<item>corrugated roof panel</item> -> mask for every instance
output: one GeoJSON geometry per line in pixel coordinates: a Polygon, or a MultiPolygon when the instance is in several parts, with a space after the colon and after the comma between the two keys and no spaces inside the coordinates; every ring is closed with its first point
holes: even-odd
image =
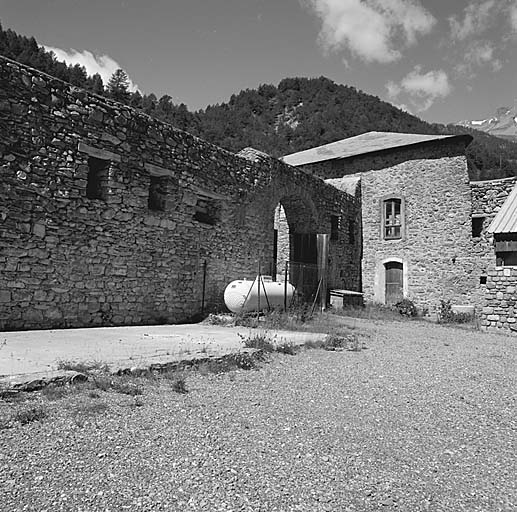
{"type": "Polygon", "coordinates": [[[340,140],[332,143],[287,155],[281,158],[285,163],[294,166],[304,165],[317,162],[350,157],[382,150],[406,146],[420,143],[440,140],[450,138],[472,138],[468,135],[434,135],[412,134],[388,132],[369,132],[364,134],[340,140]]]}
{"type": "Polygon", "coordinates": [[[517,233],[517,187],[514,187],[512,191],[494,218],[487,231],[494,234],[503,233],[517,233]]]}

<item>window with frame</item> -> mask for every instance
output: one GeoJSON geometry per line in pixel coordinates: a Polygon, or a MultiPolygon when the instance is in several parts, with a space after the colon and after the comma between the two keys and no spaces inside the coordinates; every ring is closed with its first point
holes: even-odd
{"type": "Polygon", "coordinates": [[[383,238],[388,240],[402,239],[403,221],[403,202],[401,198],[389,198],[383,201],[383,238]]]}

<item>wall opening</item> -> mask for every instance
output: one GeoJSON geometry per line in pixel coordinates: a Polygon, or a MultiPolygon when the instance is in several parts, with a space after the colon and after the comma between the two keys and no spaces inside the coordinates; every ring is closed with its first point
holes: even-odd
{"type": "Polygon", "coordinates": [[[404,296],[403,289],[403,265],[401,262],[393,261],[389,261],[384,264],[385,272],[385,305],[392,305],[402,300],[404,296]]]}
{"type": "Polygon", "coordinates": [[[288,281],[297,288],[297,294],[306,301],[317,287],[318,276],[317,271],[318,252],[317,247],[317,226],[311,206],[301,196],[291,195],[282,198],[275,209],[274,226],[275,233],[272,263],[273,272],[279,280],[284,280],[286,263],[288,261],[288,281]]]}
{"type": "Polygon", "coordinates": [[[198,195],[197,201],[195,207],[195,212],[193,216],[193,219],[201,223],[209,225],[215,225],[219,221],[220,209],[217,201],[211,198],[202,195],[198,195]]]}
{"type": "Polygon", "coordinates": [[[148,201],[148,206],[149,210],[156,211],[165,211],[165,207],[167,194],[167,177],[150,176],[149,192],[148,201]]]}
{"type": "Polygon", "coordinates": [[[332,241],[336,241],[339,240],[340,217],[336,215],[331,215],[331,229],[330,238],[332,241]]]}
{"type": "Polygon", "coordinates": [[[88,157],[88,171],[86,193],[86,197],[89,199],[94,199],[105,200],[107,195],[110,161],[92,157],[88,157]]]}
{"type": "Polygon", "coordinates": [[[477,217],[472,217],[472,238],[480,238],[482,234],[485,218],[484,216],[475,216],[477,217]]]}

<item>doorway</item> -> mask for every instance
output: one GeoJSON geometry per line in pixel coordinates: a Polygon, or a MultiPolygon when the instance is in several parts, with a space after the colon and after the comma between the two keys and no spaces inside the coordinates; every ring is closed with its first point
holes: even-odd
{"type": "Polygon", "coordinates": [[[385,268],[385,305],[393,305],[403,299],[403,264],[395,261],[391,261],[384,264],[385,268]]]}

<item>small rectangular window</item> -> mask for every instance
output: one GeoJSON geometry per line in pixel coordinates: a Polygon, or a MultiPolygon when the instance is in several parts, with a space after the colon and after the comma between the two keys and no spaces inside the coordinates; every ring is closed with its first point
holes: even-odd
{"type": "Polygon", "coordinates": [[[204,196],[199,195],[195,208],[195,212],[193,218],[197,221],[203,223],[203,224],[214,225],[218,222],[219,218],[219,208],[215,200],[204,196]]]}
{"type": "Polygon", "coordinates": [[[384,221],[383,232],[385,239],[400,239],[402,236],[402,200],[399,198],[393,198],[383,201],[383,220],[384,221]]]}
{"type": "Polygon", "coordinates": [[[338,240],[339,238],[340,217],[332,214],[331,219],[331,228],[330,239],[333,240],[338,240]]]}
{"type": "Polygon", "coordinates": [[[105,200],[108,182],[109,169],[110,165],[110,161],[96,158],[94,157],[88,157],[88,173],[87,180],[86,197],[89,199],[96,199],[105,200]]]}
{"type": "Polygon", "coordinates": [[[148,206],[150,210],[157,211],[165,211],[165,204],[167,193],[167,178],[164,177],[150,176],[150,180],[148,202],[148,206]]]}
{"type": "Polygon", "coordinates": [[[485,217],[473,217],[472,220],[472,237],[475,238],[480,238],[483,231],[483,228],[485,217]]]}

